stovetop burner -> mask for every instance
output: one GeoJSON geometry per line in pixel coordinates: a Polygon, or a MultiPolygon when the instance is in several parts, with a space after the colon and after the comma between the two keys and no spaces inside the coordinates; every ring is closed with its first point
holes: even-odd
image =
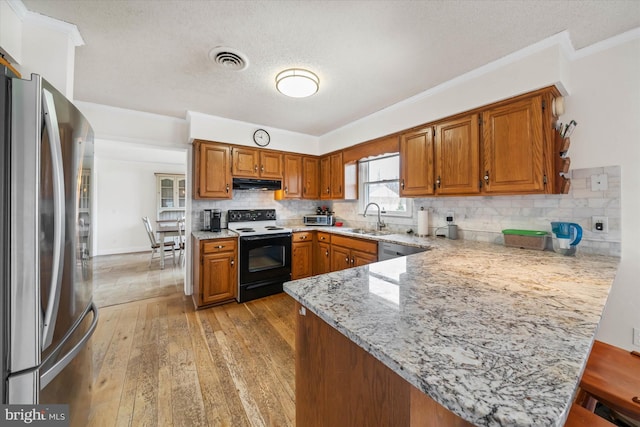
{"type": "Polygon", "coordinates": [[[228,228],[239,233],[244,236],[261,235],[280,233],[290,233],[292,230],[276,224],[276,214],[275,209],[262,209],[258,210],[228,210],[228,228]]]}

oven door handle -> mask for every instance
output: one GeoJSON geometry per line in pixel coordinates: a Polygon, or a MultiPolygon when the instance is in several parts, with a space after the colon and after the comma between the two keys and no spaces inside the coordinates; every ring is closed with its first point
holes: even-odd
{"type": "Polygon", "coordinates": [[[269,239],[280,238],[284,238],[291,237],[293,233],[279,233],[275,234],[258,235],[252,236],[242,236],[240,237],[241,241],[252,241],[269,239]]]}

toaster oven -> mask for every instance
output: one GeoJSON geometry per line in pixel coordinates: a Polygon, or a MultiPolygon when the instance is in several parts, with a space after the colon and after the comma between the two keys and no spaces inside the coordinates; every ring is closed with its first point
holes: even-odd
{"type": "Polygon", "coordinates": [[[305,215],[303,218],[303,223],[306,225],[313,225],[315,226],[320,225],[333,226],[335,220],[333,215],[305,215]]]}

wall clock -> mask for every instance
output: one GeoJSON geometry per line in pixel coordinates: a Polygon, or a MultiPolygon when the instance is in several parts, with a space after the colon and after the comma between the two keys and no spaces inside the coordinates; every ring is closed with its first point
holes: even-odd
{"type": "Polygon", "coordinates": [[[263,129],[259,129],[254,132],[253,137],[255,144],[262,147],[266,147],[270,142],[270,136],[268,132],[263,129]]]}

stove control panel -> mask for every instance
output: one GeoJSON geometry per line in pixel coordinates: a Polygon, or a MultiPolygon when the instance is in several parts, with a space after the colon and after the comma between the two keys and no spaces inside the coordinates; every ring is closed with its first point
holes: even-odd
{"type": "Polygon", "coordinates": [[[259,209],[255,210],[228,210],[228,222],[237,222],[260,221],[272,221],[276,219],[276,213],[275,209],[259,209]]]}

